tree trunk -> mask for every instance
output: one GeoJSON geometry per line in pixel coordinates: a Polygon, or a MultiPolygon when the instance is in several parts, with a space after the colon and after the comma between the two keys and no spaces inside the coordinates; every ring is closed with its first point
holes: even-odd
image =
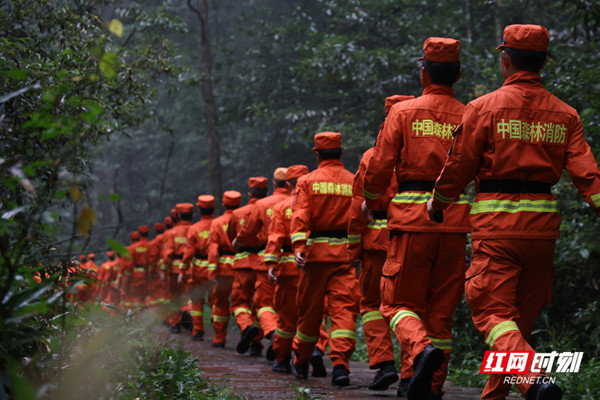
{"type": "Polygon", "coordinates": [[[191,0],[188,0],[188,5],[190,9],[194,11],[198,19],[198,43],[199,69],[202,75],[200,89],[202,97],[203,109],[206,131],[206,136],[208,144],[208,165],[209,169],[208,173],[211,187],[211,192],[216,199],[215,206],[219,209],[222,190],[220,154],[220,135],[218,129],[218,115],[213,92],[212,81],[212,60],[208,22],[208,7],[207,0],[195,0],[195,8],[192,4],[191,0]]]}

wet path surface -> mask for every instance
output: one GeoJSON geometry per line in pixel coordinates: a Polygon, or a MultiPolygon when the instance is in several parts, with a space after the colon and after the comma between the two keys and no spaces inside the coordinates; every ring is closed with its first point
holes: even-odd
{"type": "MultiPolygon", "coordinates": [[[[235,347],[239,339],[238,329],[229,329],[226,348],[212,348],[212,329],[208,327],[204,341],[199,342],[191,341],[191,333],[183,329],[181,334],[169,334],[168,328],[161,326],[157,332],[162,339],[169,342],[174,346],[182,346],[199,358],[199,363],[205,377],[217,386],[230,388],[236,394],[248,399],[394,399],[398,399],[397,395],[398,383],[391,386],[388,390],[379,392],[368,390],[367,385],[374,378],[375,370],[369,370],[367,363],[351,362],[350,387],[339,388],[331,385],[331,363],[328,357],[324,357],[328,377],[321,378],[309,377],[305,380],[297,380],[293,375],[271,372],[271,362],[267,361],[264,356],[253,357],[248,354],[241,355],[235,352],[235,347]]],[[[479,400],[481,389],[456,387],[447,381],[443,400],[479,400]]],[[[516,400],[520,397],[510,396],[509,400],[516,400]]],[[[263,346],[269,342],[263,338],[263,346]]]]}

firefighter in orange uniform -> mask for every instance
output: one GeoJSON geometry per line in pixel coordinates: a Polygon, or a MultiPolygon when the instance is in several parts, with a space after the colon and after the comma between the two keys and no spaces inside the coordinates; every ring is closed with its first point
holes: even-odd
{"type": "Polygon", "coordinates": [[[406,392],[408,399],[441,399],[451,348],[453,313],[463,294],[464,275],[466,268],[466,234],[469,230],[468,218],[469,204],[464,198],[450,207],[443,223],[437,224],[429,220],[425,205],[431,194],[435,179],[441,170],[452,143],[452,130],[459,125],[465,106],[455,98],[452,86],[460,77],[459,40],[433,37],[425,40],[419,79],[424,89],[421,97],[396,104],[391,109],[378,138],[366,171],[363,191],[368,209],[376,209],[394,174],[398,184],[398,192],[391,201],[388,211],[388,226],[390,238],[386,261],[382,271],[380,312],[389,323],[403,350],[408,351],[408,362],[414,371],[406,392]]]}
{"type": "MultiPolygon", "coordinates": [[[[387,210],[389,202],[397,191],[396,179],[392,179],[386,194],[381,198],[376,208],[372,210],[368,220],[364,219],[362,211],[364,174],[374,148],[370,148],[363,155],[357,172],[354,177],[352,205],[348,227],[348,249],[352,266],[360,267],[359,282],[361,290],[360,309],[370,368],[379,370],[368,387],[372,390],[386,390],[390,385],[398,380],[398,376],[394,362],[393,345],[391,339],[389,327],[379,310],[381,301],[380,290],[381,271],[386,258],[387,245],[389,240],[387,229],[387,210]]],[[[385,99],[385,113],[388,114],[393,104],[407,100],[414,99],[414,96],[393,95],[385,99]]],[[[403,365],[403,373],[408,373],[407,368],[403,365]]],[[[401,352],[404,358],[406,352],[401,352]]]]}
{"type": "Polygon", "coordinates": [[[111,269],[109,281],[106,302],[118,308],[120,301],[119,279],[121,272],[122,259],[119,254],[113,252],[113,260],[111,263],[111,269]]]}
{"type": "Polygon", "coordinates": [[[209,273],[208,280],[217,282],[212,291],[212,321],[214,332],[212,347],[224,347],[226,342],[227,326],[229,321],[230,311],[230,302],[229,297],[231,292],[234,279],[234,272],[233,268],[235,255],[235,252],[231,246],[231,242],[227,233],[231,218],[235,209],[239,207],[242,195],[238,192],[229,190],[224,192],[222,199],[224,213],[212,221],[211,228],[208,254],[209,256],[209,273]]]}
{"type": "Polygon", "coordinates": [[[99,297],[102,302],[107,302],[109,296],[110,286],[112,274],[112,270],[115,259],[115,255],[113,251],[107,251],[107,260],[101,264],[100,268],[99,277],[99,286],[100,288],[99,297]]]}
{"type": "Polygon", "coordinates": [[[131,291],[131,278],[133,271],[132,260],[133,248],[140,239],[140,235],[138,231],[134,231],[130,233],[131,244],[126,247],[129,254],[129,258],[123,258],[121,261],[121,267],[119,273],[119,285],[121,304],[126,310],[134,307],[133,305],[131,291]]]}
{"type": "MultiPolygon", "coordinates": [[[[500,68],[505,81],[501,88],[468,104],[451,153],[436,183],[433,200],[427,204],[430,215],[447,207],[471,180],[475,179],[477,193],[471,212],[472,238],[472,262],[466,277],[465,293],[472,312],[472,320],[492,350],[507,351],[534,351],[528,342],[536,318],[551,298],[555,241],[559,236],[560,215],[558,206],[550,187],[558,182],[564,169],[568,172],[574,185],[596,213],[600,215],[600,172],[596,161],[584,137],[582,122],[576,111],[543,88],[539,71],[546,63],[549,34],[546,28],[536,25],[510,25],[505,28],[501,46],[500,68]]],[[[516,386],[528,400],[553,400],[562,398],[562,391],[555,383],[525,382],[516,386]]],[[[481,399],[505,399],[511,386],[504,383],[504,375],[490,375],[481,399]]],[[[531,374],[533,380],[540,374],[531,374]]]]}
{"type": "Polygon", "coordinates": [[[190,313],[193,326],[192,335],[192,340],[197,341],[203,340],[204,335],[203,312],[206,297],[209,291],[208,277],[209,273],[208,248],[209,244],[211,225],[214,219],[214,198],[211,194],[198,196],[197,206],[201,215],[201,219],[190,227],[188,231],[187,242],[183,258],[183,263],[190,266],[188,269],[189,283],[188,293],[192,302],[191,312],[190,313]]]}
{"type": "Polygon", "coordinates": [[[99,272],[100,270],[98,266],[95,262],[95,253],[90,253],[87,257],[87,261],[84,267],[87,271],[86,275],[89,280],[87,284],[90,300],[95,301],[99,291],[99,272]]]}
{"type": "Polygon", "coordinates": [[[171,328],[171,333],[181,333],[181,310],[183,290],[183,276],[188,266],[182,262],[183,254],[187,241],[187,234],[190,227],[193,216],[193,204],[189,203],[178,203],[175,208],[171,218],[175,217],[178,221],[174,224],[173,228],[165,232],[162,259],[164,264],[168,266],[169,276],[170,307],[172,311],[169,313],[168,322],[171,328]]]}
{"type": "Polygon", "coordinates": [[[316,155],[319,165],[316,170],[299,178],[296,189],[291,226],[291,237],[297,265],[300,270],[300,283],[298,295],[298,318],[296,335],[293,340],[293,349],[295,356],[291,365],[293,374],[298,378],[305,379],[308,374],[308,363],[318,338],[325,299],[331,321],[330,346],[329,355],[333,364],[332,384],[340,386],[349,385],[349,359],[355,349],[356,331],[356,318],[358,311],[359,289],[355,269],[350,265],[347,249],[347,229],[352,196],[353,174],[345,169],[341,161],[341,133],[323,132],[314,136],[316,155]]]}
{"type": "MultiPolygon", "coordinates": [[[[290,197],[291,197],[286,178],[286,168],[277,168],[274,172],[273,183],[275,190],[272,194],[257,201],[236,240],[237,245],[242,247],[251,245],[262,249],[266,246],[269,226],[273,212],[273,206],[290,197]]],[[[261,254],[255,267],[256,277],[253,300],[254,308],[261,328],[265,337],[272,341],[277,327],[277,314],[274,308],[274,300],[275,284],[268,279],[267,267],[261,254]]],[[[269,361],[273,361],[276,357],[271,344],[268,349],[266,356],[269,361]]]]}
{"type": "Polygon", "coordinates": [[[268,181],[266,177],[252,177],[248,179],[249,193],[249,200],[248,204],[235,210],[232,214],[228,229],[228,235],[231,241],[233,248],[237,251],[233,267],[234,271],[234,278],[231,296],[231,310],[242,335],[235,350],[242,355],[252,346],[251,355],[260,355],[262,347],[260,343],[261,336],[252,302],[256,280],[256,269],[260,256],[265,252],[256,238],[254,243],[249,243],[241,247],[237,247],[234,240],[242,230],[245,223],[257,201],[267,195],[267,185],[268,181]]]}
{"type": "Polygon", "coordinates": [[[148,293],[147,304],[149,307],[153,307],[163,305],[168,302],[169,297],[168,292],[168,286],[166,280],[166,274],[162,266],[161,251],[163,247],[164,238],[164,234],[166,227],[165,223],[158,222],[154,224],[155,237],[148,243],[149,258],[150,268],[149,266],[148,285],[148,293]]]}
{"type": "MultiPolygon", "coordinates": [[[[290,235],[290,229],[292,214],[292,205],[293,197],[291,196],[274,206],[268,233],[268,242],[265,249],[264,261],[268,268],[268,275],[270,280],[275,283],[274,306],[278,316],[277,326],[273,340],[273,350],[276,355],[272,367],[273,372],[291,373],[290,363],[292,352],[292,343],[296,328],[298,314],[296,300],[299,283],[299,274],[291,244],[290,235]]],[[[326,371],[322,359],[328,340],[326,328],[322,325],[320,338],[311,357],[311,363],[313,367],[313,376],[326,376],[326,371]]],[[[286,179],[292,190],[295,188],[298,178],[309,173],[308,167],[301,165],[293,165],[286,170],[286,179]]]]}
{"type": "Polygon", "coordinates": [[[144,307],[147,292],[148,278],[148,274],[150,266],[150,261],[149,242],[148,238],[149,234],[149,229],[148,225],[142,225],[138,227],[140,239],[129,247],[131,259],[127,261],[129,270],[131,274],[129,278],[130,281],[129,286],[130,306],[134,308],[144,307]]]}

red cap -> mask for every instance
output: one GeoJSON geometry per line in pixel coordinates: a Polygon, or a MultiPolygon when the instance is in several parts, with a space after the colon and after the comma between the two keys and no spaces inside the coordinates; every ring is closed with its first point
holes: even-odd
{"type": "Polygon", "coordinates": [[[95,259],[95,255],[94,253],[90,253],[89,255],[88,253],[88,258],[91,259],[95,259]]]}
{"type": "Polygon", "coordinates": [[[274,172],[274,180],[284,181],[286,180],[286,176],[287,168],[281,167],[277,168],[276,168],[274,172]]]}
{"type": "Polygon", "coordinates": [[[318,133],[314,136],[314,142],[315,146],[311,149],[314,151],[318,150],[333,149],[341,149],[341,134],[336,132],[322,132],[318,133]]]}
{"type": "Polygon", "coordinates": [[[548,30],[544,27],[539,25],[522,25],[516,24],[512,25],[506,26],[504,30],[502,44],[495,49],[501,49],[505,47],[521,50],[525,50],[546,53],[550,39],[548,30]]]}
{"type": "Polygon", "coordinates": [[[425,60],[433,62],[459,62],[460,46],[460,41],[450,38],[431,37],[426,39],[423,45],[423,56],[417,60],[425,60]]]}
{"type": "Polygon", "coordinates": [[[158,222],[154,224],[154,230],[155,232],[160,231],[164,231],[166,228],[165,224],[161,222],[158,222]]]}
{"type": "Polygon", "coordinates": [[[415,97],[416,96],[408,95],[393,95],[385,98],[385,114],[389,113],[390,110],[393,105],[400,102],[407,100],[414,99],[415,97]]]}
{"type": "Polygon", "coordinates": [[[149,226],[147,225],[141,225],[139,226],[138,227],[138,232],[143,233],[149,233],[149,226]]]}
{"type": "Polygon", "coordinates": [[[206,209],[215,207],[214,206],[214,196],[210,195],[200,195],[198,197],[196,205],[201,208],[206,208],[206,209]]]}
{"type": "Polygon", "coordinates": [[[130,236],[129,234],[131,240],[139,239],[140,237],[139,233],[138,231],[134,231],[130,233],[130,236]]]}
{"type": "Polygon", "coordinates": [[[108,257],[114,257],[115,255],[116,254],[112,251],[108,251],[107,254],[108,257]]]}
{"type": "Polygon", "coordinates": [[[80,255],[79,257],[80,261],[86,261],[87,259],[87,255],[80,255]]]}
{"type": "Polygon", "coordinates": [[[309,170],[307,166],[303,165],[293,165],[287,168],[286,179],[288,180],[299,177],[305,175],[309,173],[309,170]]]}
{"type": "Polygon", "coordinates": [[[178,203],[177,205],[176,203],[175,209],[176,213],[193,213],[193,207],[194,207],[192,203],[178,203]]]}
{"type": "Polygon", "coordinates": [[[173,221],[171,217],[169,216],[165,217],[164,220],[165,226],[171,226],[173,225],[173,221]]]}
{"type": "Polygon", "coordinates": [[[250,177],[248,181],[248,184],[249,188],[267,188],[268,180],[266,177],[250,177]]]}
{"type": "Polygon", "coordinates": [[[224,192],[222,200],[225,205],[230,206],[239,206],[241,202],[241,193],[237,191],[230,190],[224,192]]]}

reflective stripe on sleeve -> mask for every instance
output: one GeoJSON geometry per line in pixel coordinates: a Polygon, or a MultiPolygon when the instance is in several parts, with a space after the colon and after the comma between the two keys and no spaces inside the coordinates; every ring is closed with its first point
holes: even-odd
{"type": "Polygon", "coordinates": [[[367,227],[371,229],[379,229],[379,230],[388,228],[387,227],[387,219],[373,219],[368,223],[367,227]]]}
{"type": "Polygon", "coordinates": [[[321,237],[315,237],[317,238],[309,238],[307,241],[307,245],[310,246],[316,243],[327,243],[327,244],[332,246],[339,245],[344,245],[348,244],[348,239],[346,238],[321,237]]]}
{"type": "Polygon", "coordinates": [[[203,311],[197,310],[192,310],[191,309],[190,314],[193,318],[194,316],[199,317],[203,316],[203,311]]]}
{"type": "Polygon", "coordinates": [[[278,255],[270,253],[265,253],[264,256],[264,262],[277,262],[278,260],[278,255]]]}
{"type": "Polygon", "coordinates": [[[448,204],[453,202],[453,200],[444,196],[441,194],[436,190],[433,197],[434,197],[435,200],[448,204]]]}
{"type": "Polygon", "coordinates": [[[229,321],[229,315],[225,316],[221,316],[215,315],[213,313],[212,320],[216,322],[225,322],[229,321]]]}
{"type": "Polygon", "coordinates": [[[292,243],[295,243],[296,241],[305,240],[307,239],[307,235],[306,232],[299,232],[292,234],[290,237],[292,243]]]}
{"type": "Polygon", "coordinates": [[[379,199],[381,196],[381,194],[374,194],[367,191],[363,189],[363,196],[368,199],[373,200],[379,199]]]}
{"type": "Polygon", "coordinates": [[[492,328],[489,334],[486,339],[486,344],[491,348],[493,348],[494,342],[502,335],[510,331],[519,331],[517,324],[513,321],[503,321],[492,328]]]}

